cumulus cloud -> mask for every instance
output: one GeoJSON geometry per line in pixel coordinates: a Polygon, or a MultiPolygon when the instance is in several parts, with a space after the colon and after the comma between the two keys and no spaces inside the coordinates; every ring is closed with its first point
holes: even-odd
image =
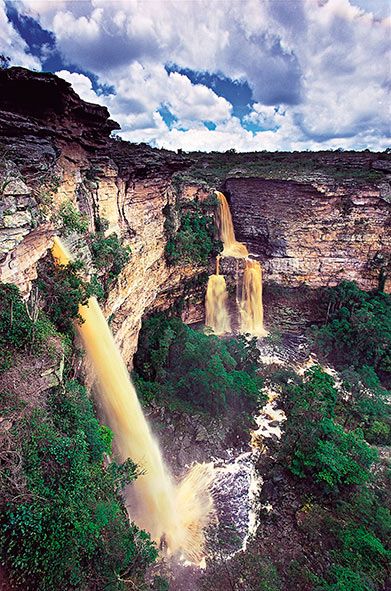
{"type": "MultiPolygon", "coordinates": [[[[234,0],[184,2],[177,0],[152,1],[106,0],[69,1],[23,0],[17,5],[54,34],[57,48],[67,66],[60,72],[84,99],[106,105],[115,119],[122,125],[124,136],[135,141],[149,141],[161,146],[188,149],[316,149],[327,147],[384,148],[389,134],[389,112],[386,80],[389,72],[390,19],[385,18],[385,0],[380,0],[383,10],[371,11],[369,0],[234,0]],[[233,80],[247,81],[254,95],[251,110],[241,121],[233,115],[232,105],[209,86],[194,83],[183,73],[166,71],[166,64],[222,75],[233,80]],[[115,87],[109,96],[95,94],[89,77],[72,72],[73,66],[98,76],[99,82],[115,87]],[[172,114],[174,123],[168,127],[162,116],[162,107],[172,114]],[[216,128],[209,131],[202,121],[213,121],[216,128]]],[[[0,31],[6,27],[20,55],[17,59],[32,60],[25,44],[1,12],[4,1],[0,0],[0,31]]]]}
{"type": "Polygon", "coordinates": [[[29,53],[29,49],[27,44],[17,32],[7,18],[5,0],[0,0],[0,54],[3,54],[11,58],[11,62],[27,68],[41,70],[41,64],[38,59],[29,53]]]}
{"type": "Polygon", "coordinates": [[[94,103],[102,105],[106,105],[107,101],[107,97],[103,97],[99,95],[94,91],[91,79],[85,75],[79,73],[63,70],[55,72],[56,75],[70,83],[77,94],[85,101],[94,103]]]}

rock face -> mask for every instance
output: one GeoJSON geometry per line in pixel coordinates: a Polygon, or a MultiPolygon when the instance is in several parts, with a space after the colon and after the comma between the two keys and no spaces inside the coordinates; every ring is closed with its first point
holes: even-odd
{"type": "Polygon", "coordinates": [[[8,137],[12,136],[22,138],[21,147],[26,147],[26,136],[33,136],[32,141],[33,145],[37,145],[37,138],[43,139],[55,138],[60,142],[68,143],[73,140],[89,150],[106,143],[111,130],[119,128],[118,124],[109,119],[109,114],[106,108],[80,100],[79,96],[74,92],[70,84],[54,75],[47,73],[33,73],[23,68],[15,67],[0,71],[0,90],[1,102],[0,125],[0,136],[8,137]]]}
{"type": "MultiPolygon", "coordinates": [[[[37,74],[21,68],[0,71],[0,146],[6,148],[0,154],[0,191],[0,281],[16,283],[27,298],[37,272],[37,263],[45,256],[52,245],[54,235],[60,231],[55,213],[63,202],[70,202],[87,217],[90,231],[95,231],[99,220],[105,219],[108,224],[107,234],[116,232],[123,244],[131,247],[132,257],[111,290],[104,311],[110,322],[126,362],[130,363],[135,350],[142,316],[155,305],[162,309],[168,307],[179,297],[186,297],[183,287],[188,279],[198,275],[203,269],[190,266],[168,267],[165,261],[164,207],[175,199],[171,178],[173,173],[187,166],[185,159],[170,152],[153,150],[147,146],[133,146],[109,139],[109,132],[119,126],[110,120],[107,109],[83,102],[66,82],[50,74],[37,74]]],[[[208,193],[191,184],[184,189],[184,199],[204,198],[208,193]]],[[[203,311],[199,306],[192,314],[192,321],[202,319],[203,311]]],[[[65,240],[72,244],[72,235],[65,240]]]]}
{"type": "MultiPolygon", "coordinates": [[[[204,199],[209,193],[208,184],[196,175],[188,176],[195,162],[202,172],[217,163],[200,154],[180,154],[115,140],[109,137],[110,132],[118,127],[105,108],[83,102],[66,82],[50,74],[35,73],[21,68],[0,71],[0,281],[17,283],[26,298],[37,275],[37,265],[51,247],[54,235],[62,229],[57,213],[63,203],[70,202],[87,218],[90,231],[94,232],[103,218],[108,222],[107,233],[116,232],[124,245],[131,246],[132,254],[129,262],[111,288],[104,310],[126,361],[130,364],[135,349],[142,316],[148,311],[167,308],[181,298],[188,304],[183,311],[184,321],[191,322],[203,321],[203,292],[195,278],[208,269],[191,266],[168,267],[164,259],[165,237],[165,205],[175,205],[179,189],[183,200],[204,199]],[[183,173],[180,190],[175,173],[183,173]]],[[[329,164],[354,168],[369,167],[380,175],[381,181],[370,184],[331,183],[327,178],[300,178],[300,161],[308,158],[307,154],[298,154],[293,165],[296,180],[275,180],[259,178],[231,178],[218,188],[227,190],[231,203],[237,238],[249,245],[249,249],[262,260],[266,278],[284,286],[295,287],[305,282],[311,287],[336,284],[342,278],[354,279],[366,290],[375,287],[389,252],[390,246],[386,226],[390,200],[389,163],[383,156],[362,153],[349,155],[331,154],[327,156],[329,164]]],[[[246,158],[262,163],[272,161],[275,155],[238,155],[229,156],[237,159],[242,168],[230,176],[242,176],[246,158]]]]}
{"type": "Polygon", "coordinates": [[[226,190],[230,199],[233,218],[237,238],[248,245],[249,251],[262,260],[265,280],[293,287],[299,286],[304,283],[313,288],[336,285],[343,279],[355,281],[362,289],[369,290],[378,287],[380,270],[385,267],[391,251],[390,216],[390,206],[381,194],[382,188],[347,182],[334,186],[324,183],[248,178],[226,180],[226,190]]]}

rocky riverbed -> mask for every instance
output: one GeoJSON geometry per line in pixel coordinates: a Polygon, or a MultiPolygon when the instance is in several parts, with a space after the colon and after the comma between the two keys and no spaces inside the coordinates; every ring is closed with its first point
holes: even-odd
{"type": "MultiPolygon", "coordinates": [[[[265,380],[264,391],[268,397],[268,401],[248,425],[247,435],[234,440],[226,416],[213,420],[202,415],[190,415],[177,410],[173,412],[161,407],[154,406],[149,411],[148,417],[161,444],[166,460],[177,477],[182,477],[194,462],[213,462],[215,474],[212,489],[216,510],[216,522],[212,524],[207,534],[208,544],[207,554],[200,568],[174,559],[163,558],[161,563],[153,570],[169,578],[172,591],[190,591],[199,589],[214,561],[229,560],[251,542],[257,530],[260,511],[271,512],[273,508],[268,494],[263,493],[264,478],[261,466],[266,465],[281,436],[283,423],[286,419],[284,412],[279,406],[278,392],[265,380]]],[[[261,339],[258,344],[264,369],[281,367],[298,369],[307,364],[310,357],[309,345],[303,336],[282,335],[278,343],[269,338],[261,339]]],[[[266,482],[267,491],[276,482],[278,486],[284,478],[282,474],[274,474],[266,482]]]]}

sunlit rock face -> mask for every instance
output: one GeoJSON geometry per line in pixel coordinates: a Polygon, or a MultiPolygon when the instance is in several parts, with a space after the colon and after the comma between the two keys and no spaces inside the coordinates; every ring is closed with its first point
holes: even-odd
{"type": "MultiPolygon", "coordinates": [[[[37,276],[37,265],[52,246],[56,227],[56,214],[62,203],[70,202],[87,217],[90,232],[96,231],[99,218],[108,222],[107,234],[116,232],[123,244],[131,247],[132,256],[110,292],[104,312],[111,320],[111,326],[127,363],[131,361],[135,349],[142,316],[147,310],[167,308],[179,298],[187,298],[191,295],[182,289],[187,280],[204,269],[191,266],[167,267],[164,256],[165,240],[163,208],[176,200],[171,178],[173,173],[187,166],[186,159],[171,152],[154,150],[146,146],[131,146],[109,139],[110,131],[118,126],[110,120],[107,109],[81,100],[66,82],[50,74],[33,73],[19,67],[0,72],[0,145],[5,148],[0,153],[2,179],[0,207],[0,281],[16,283],[27,298],[33,281],[37,276]],[[54,185],[44,188],[50,198],[48,206],[42,207],[40,189],[49,176],[54,185]]],[[[183,200],[203,199],[210,193],[195,184],[190,183],[182,189],[183,200]]],[[[184,309],[184,319],[193,322],[203,320],[203,308],[201,304],[193,303],[184,309]]],[[[77,237],[70,236],[66,241],[77,243],[77,237]]]]}
{"type": "MultiPolygon", "coordinates": [[[[226,189],[230,199],[232,213],[237,238],[247,244],[250,252],[259,256],[263,264],[264,279],[288,286],[297,287],[304,283],[313,288],[336,285],[343,279],[356,281],[360,288],[367,290],[378,287],[380,268],[391,252],[391,235],[389,231],[390,215],[390,205],[384,197],[384,187],[346,180],[342,183],[333,183],[331,179],[319,181],[276,180],[255,178],[237,178],[226,180],[226,189]]],[[[388,291],[391,286],[388,281],[388,291]]]]}
{"type": "MultiPolygon", "coordinates": [[[[26,298],[37,275],[37,265],[51,247],[57,224],[56,215],[62,203],[69,201],[88,218],[89,231],[96,231],[100,217],[108,222],[107,233],[116,232],[124,245],[129,245],[133,251],[130,261],[111,288],[104,310],[127,363],[130,364],[136,345],[142,316],[149,312],[168,308],[180,299],[186,302],[181,316],[187,322],[198,322],[204,319],[203,300],[206,292],[196,294],[189,281],[205,269],[192,266],[168,267],[164,259],[165,238],[163,209],[169,203],[174,205],[179,184],[172,180],[175,173],[186,171],[201,158],[200,154],[181,154],[113,140],[108,136],[116,126],[106,108],[83,102],[66,82],[51,74],[36,73],[20,68],[11,68],[0,73],[0,281],[17,283],[26,298]],[[51,181],[41,195],[40,188],[49,175],[51,181]]],[[[292,180],[275,180],[256,178],[231,178],[217,188],[228,191],[237,241],[245,242],[262,264],[266,286],[273,280],[281,286],[297,287],[305,282],[311,287],[333,285],[344,278],[354,280],[364,289],[377,287],[380,270],[390,249],[386,225],[390,205],[389,162],[385,154],[332,154],[324,155],[336,166],[381,170],[382,179],[371,183],[335,181],[329,176],[308,177],[298,172],[292,180]]],[[[181,186],[181,200],[204,199],[213,188],[188,176],[189,180],[181,186]]],[[[229,285],[243,269],[225,259],[221,269],[229,285]]],[[[266,325],[270,325],[270,311],[276,303],[276,294],[266,287],[265,298],[266,325]]],[[[309,154],[297,154],[298,165],[308,158],[309,154]]],[[[211,165],[204,154],[202,169],[211,165]]],[[[87,251],[85,259],[90,269],[90,259],[87,251]]],[[[281,163],[290,155],[279,155],[281,163]]],[[[267,157],[259,153],[259,162],[267,157]]]]}
{"type": "MultiPolygon", "coordinates": [[[[136,348],[139,329],[144,312],[171,307],[179,297],[192,295],[182,292],[181,288],[188,279],[198,274],[202,269],[190,265],[177,267],[167,267],[164,256],[165,240],[163,207],[173,198],[171,185],[168,179],[156,178],[135,181],[117,198],[121,200],[121,215],[118,219],[123,236],[132,249],[132,256],[110,293],[105,308],[106,316],[113,315],[111,324],[125,359],[130,360],[136,348]]],[[[203,320],[203,308],[198,306],[197,312],[193,307],[191,318],[193,322],[203,320]]]]}

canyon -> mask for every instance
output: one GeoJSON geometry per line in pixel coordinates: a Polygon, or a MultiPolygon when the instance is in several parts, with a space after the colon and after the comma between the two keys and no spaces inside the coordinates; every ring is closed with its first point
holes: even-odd
{"type": "MultiPolygon", "coordinates": [[[[105,108],[82,101],[67,83],[51,74],[33,73],[21,67],[0,71],[0,168],[2,195],[0,207],[0,280],[16,283],[27,298],[37,273],[37,265],[47,254],[58,226],[56,215],[62,203],[70,202],[87,217],[90,232],[96,230],[99,218],[107,221],[106,235],[116,231],[123,244],[131,247],[132,257],[111,288],[104,306],[105,317],[111,317],[111,327],[126,362],[131,364],[143,315],[157,309],[169,308],[176,300],[184,299],[183,319],[188,322],[203,321],[203,295],[199,290],[192,294],[191,280],[212,269],[201,265],[168,265],[164,256],[166,240],[164,209],[167,205],[205,199],[216,188],[225,192],[230,203],[237,239],[247,244],[251,254],[260,260],[263,266],[267,322],[268,286],[279,288],[279,297],[302,301],[298,296],[303,288],[311,291],[336,284],[343,279],[355,280],[361,289],[375,289],[381,281],[390,292],[390,159],[388,154],[330,152],[281,154],[226,154],[176,153],[128,143],[110,137],[110,132],[118,128],[105,108]]],[[[68,236],[68,243],[77,242],[77,236],[68,236]]],[[[89,260],[88,251],[80,254],[89,260]]]]}
{"type": "MultiPolygon", "coordinates": [[[[105,108],[83,102],[66,82],[51,74],[35,73],[19,68],[0,70],[0,282],[17,284],[32,314],[37,291],[36,284],[60,238],[75,258],[84,262],[84,278],[93,280],[98,272],[91,246],[91,236],[115,236],[131,252],[121,271],[110,282],[101,301],[103,316],[95,299],[90,307],[80,306],[86,322],[76,328],[102,386],[94,388],[96,412],[113,430],[118,458],[132,457],[141,465],[151,438],[141,440],[139,455],[129,446],[134,434],[134,423],[144,425],[143,411],[161,445],[163,456],[176,481],[195,462],[214,461],[220,475],[214,493],[219,515],[232,514],[233,525],[238,512],[241,538],[234,548],[246,543],[251,518],[256,531],[256,515],[251,516],[251,497],[261,496],[263,511],[274,499],[284,477],[284,501],[281,551],[273,550],[285,569],[285,556],[301,503],[290,503],[295,485],[273,465],[281,430],[277,420],[286,415],[278,408],[279,384],[276,391],[269,390],[273,372],[300,367],[300,372],[313,363],[304,333],[309,324],[322,322],[329,311],[323,308],[322,291],[344,280],[354,280],[361,289],[390,291],[390,158],[388,153],[352,152],[284,153],[176,153],[121,141],[110,134],[118,128],[105,108]],[[254,450],[248,451],[248,431],[255,427],[249,414],[246,425],[236,426],[229,413],[210,413],[169,404],[169,398],[147,400],[142,410],[126,369],[132,369],[134,353],[142,348],[141,322],[157,311],[175,311],[187,325],[208,322],[208,297],[215,313],[210,316],[218,334],[248,328],[251,333],[263,337],[262,282],[265,325],[271,337],[252,345],[262,354],[259,368],[269,400],[257,419],[259,428],[253,435],[254,450]],[[218,212],[214,211],[217,236],[225,246],[221,255],[196,262],[184,258],[174,261],[167,256],[167,248],[189,212],[200,211],[217,196],[229,214],[230,240],[224,238],[218,212]],[[115,384],[121,375],[125,392],[132,391],[132,406],[122,402],[115,384]],[[272,466],[259,468],[257,489],[254,481],[257,461],[272,466]],[[74,215],[77,223],[65,219],[64,207],[74,215]],[[243,300],[254,304],[243,310],[243,300]],[[111,330],[120,354],[112,343],[111,330]]],[[[14,366],[4,373],[6,388],[16,399],[20,394],[27,407],[45,407],[53,387],[63,389],[64,345],[58,345],[57,357],[46,352],[38,360],[18,352],[14,366]]],[[[92,376],[82,374],[83,361],[75,339],[72,361],[68,362],[69,377],[81,375],[90,390],[92,376]]],[[[174,520],[168,517],[168,526],[155,531],[147,519],[140,522],[162,546],[171,544],[167,531],[174,520]]],[[[190,568],[178,576],[167,573],[177,590],[189,589],[188,582],[201,577],[190,568]]],[[[190,478],[182,499],[186,510],[194,492],[196,482],[190,478]]],[[[298,535],[289,558],[298,558],[302,540],[298,535]]],[[[264,545],[274,541],[276,526],[272,523],[264,545]]],[[[0,420],[3,431],[9,431],[15,418],[0,420]]],[[[199,561],[200,551],[188,552],[187,557],[199,561]]],[[[160,490],[161,473],[150,489],[160,490]]],[[[172,548],[184,548],[185,544],[171,540],[172,548]]],[[[137,491],[142,475],[131,488],[137,491]]]]}

